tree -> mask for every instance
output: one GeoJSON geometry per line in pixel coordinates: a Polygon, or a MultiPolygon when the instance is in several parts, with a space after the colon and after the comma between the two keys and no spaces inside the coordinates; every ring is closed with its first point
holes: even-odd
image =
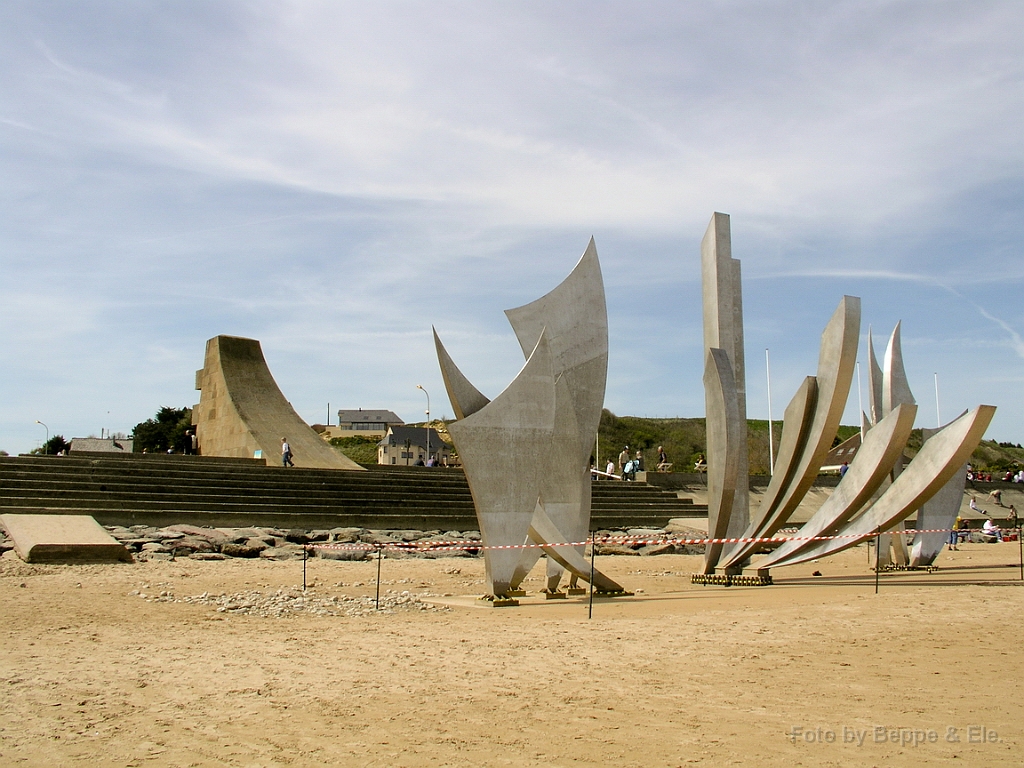
{"type": "Polygon", "coordinates": [[[70,447],[70,443],[61,435],[54,435],[45,442],[41,447],[33,449],[28,453],[31,455],[55,455],[61,451],[67,451],[70,447]]]}
{"type": "Polygon", "coordinates": [[[132,434],[134,441],[133,451],[138,452],[163,453],[171,449],[178,453],[185,449],[188,439],[185,434],[191,427],[191,408],[173,408],[164,406],[160,408],[154,417],[138,424],[134,428],[132,434]]]}

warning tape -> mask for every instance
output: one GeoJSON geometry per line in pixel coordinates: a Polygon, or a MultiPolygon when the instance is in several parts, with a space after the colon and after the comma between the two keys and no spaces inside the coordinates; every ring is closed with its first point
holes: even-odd
{"type": "MultiPolygon", "coordinates": [[[[527,543],[516,545],[486,545],[479,541],[466,540],[394,542],[369,543],[365,542],[341,543],[315,543],[308,546],[315,550],[342,550],[370,552],[380,549],[407,552],[430,552],[464,550],[490,550],[541,549],[550,547],[583,546],[592,543],[603,545],[657,545],[662,544],[685,545],[729,544],[738,543],[784,543],[792,541],[825,541],[843,539],[869,539],[879,534],[874,532],[855,534],[841,534],[822,536],[787,536],[716,538],[711,537],[697,538],[642,538],[626,536],[604,536],[582,541],[547,544],[527,543]]],[[[909,529],[902,531],[887,531],[882,534],[952,533],[952,529],[909,529]]]]}

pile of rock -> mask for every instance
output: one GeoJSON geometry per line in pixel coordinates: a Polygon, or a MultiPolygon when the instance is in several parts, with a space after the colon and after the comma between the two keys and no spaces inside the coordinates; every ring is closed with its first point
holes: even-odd
{"type": "MultiPolygon", "coordinates": [[[[288,530],[261,527],[243,528],[210,528],[182,524],[158,528],[142,525],[107,528],[111,535],[125,545],[139,560],[190,557],[194,559],[217,560],[232,558],[259,558],[277,560],[300,559],[304,556],[338,560],[363,560],[374,557],[379,548],[387,558],[415,557],[426,558],[479,556],[480,550],[472,547],[419,551],[416,546],[434,543],[441,546],[448,542],[477,542],[482,539],[478,531],[447,531],[379,530],[349,527],[309,531],[296,529],[288,530]]],[[[597,555],[703,554],[704,545],[661,543],[662,539],[701,539],[705,534],[684,524],[689,520],[671,520],[664,529],[598,530],[598,537],[630,538],[634,542],[598,544],[597,555]]]]}
{"type": "MultiPolygon", "coordinates": [[[[480,534],[476,531],[411,531],[377,530],[350,527],[310,531],[299,529],[286,530],[266,527],[234,528],[214,528],[180,524],[159,528],[142,525],[128,527],[108,526],[107,530],[140,560],[172,559],[182,557],[210,560],[233,558],[259,558],[277,560],[300,559],[305,556],[341,560],[363,560],[372,556],[379,545],[397,544],[424,541],[480,541],[480,534]],[[339,548],[321,550],[310,544],[336,544],[339,548]]],[[[426,557],[451,556],[476,556],[479,550],[463,549],[437,553],[424,553],[426,557]]],[[[385,557],[410,556],[402,552],[385,550],[385,557]]]]}
{"type": "Polygon", "coordinates": [[[707,533],[688,526],[689,519],[672,519],[664,528],[635,528],[624,531],[597,531],[598,542],[596,555],[649,556],[667,554],[705,554],[705,544],[683,544],[665,540],[703,539],[707,533]],[[602,536],[620,540],[606,543],[599,543],[602,536]]]}
{"type": "Polygon", "coordinates": [[[319,616],[361,616],[380,613],[391,614],[402,612],[436,612],[450,610],[445,606],[433,605],[406,591],[398,592],[390,590],[380,597],[379,608],[375,598],[368,596],[354,596],[322,595],[312,588],[305,590],[297,587],[264,593],[256,590],[231,594],[224,593],[216,594],[207,593],[179,598],[167,590],[155,595],[135,590],[129,594],[151,602],[173,602],[213,606],[219,613],[249,615],[270,618],[282,618],[301,614],[319,616]]]}

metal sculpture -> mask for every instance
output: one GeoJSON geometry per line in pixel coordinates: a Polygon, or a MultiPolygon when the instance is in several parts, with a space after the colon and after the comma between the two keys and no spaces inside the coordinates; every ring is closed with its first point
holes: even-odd
{"type": "MultiPolygon", "coordinates": [[[[715,212],[701,245],[703,291],[708,474],[709,534],[713,538],[759,539],[772,536],[788,521],[812,485],[836,435],[848,398],[855,368],[860,324],[860,298],[845,295],[822,335],[817,376],[807,377],[786,409],[780,448],[769,486],[755,514],[748,512],[745,402],[743,378],[743,339],[739,262],[731,257],[729,216],[715,212]]],[[[931,539],[917,539],[912,557],[902,534],[904,519],[921,508],[920,521],[946,520],[951,513],[956,463],[965,461],[981,438],[995,408],[983,405],[932,436],[905,471],[903,452],[917,409],[902,361],[899,323],[889,340],[883,366],[878,365],[870,332],[868,336],[870,415],[862,414],[862,445],[834,494],[819,509],[794,538],[756,565],[763,578],[768,568],[798,562],[845,548],[847,539],[823,543],[803,541],[808,537],[841,535],[856,543],[857,537],[881,527],[886,534],[885,563],[889,562],[890,539],[897,564],[930,561],[941,547],[931,539]],[[950,497],[925,507],[939,493],[950,497]]],[[[725,549],[720,543],[707,546],[702,580],[721,568],[727,576],[738,574],[761,544],[756,541],[741,541],[725,549]]]]}
{"type": "MultiPolygon", "coordinates": [[[[746,414],[741,275],[740,262],[731,256],[731,232],[729,215],[716,212],[712,216],[701,244],[706,413],[708,418],[707,441],[707,457],[709,473],[709,531],[720,537],[737,537],[746,529],[749,514],[748,455],[746,436],[746,414]]],[[[713,574],[722,552],[720,544],[706,547],[704,573],[713,574]]]]}
{"type": "MultiPolygon", "coordinates": [[[[543,550],[549,554],[547,591],[555,592],[564,569],[587,581],[591,574],[580,547],[556,545],[582,541],[588,532],[591,506],[589,458],[603,403],[607,371],[607,319],[603,281],[593,238],[575,268],[563,283],[536,301],[506,312],[528,362],[505,391],[489,402],[457,368],[434,332],[443,379],[458,420],[449,425],[449,431],[463,461],[483,538],[488,596],[501,599],[515,592],[543,550]],[[515,548],[527,542],[540,546],[523,550],[515,548]]],[[[595,571],[594,586],[605,593],[623,593],[621,585],[595,571]]]]}
{"type": "MultiPolygon", "coordinates": [[[[817,375],[814,379],[814,407],[809,413],[805,404],[809,401],[811,387],[804,385],[794,398],[793,411],[788,408],[783,425],[783,445],[787,446],[780,456],[767,491],[751,524],[744,533],[745,538],[772,536],[786,523],[812,485],[830,448],[848,398],[855,366],[860,323],[860,301],[858,297],[844,296],[822,334],[817,375]],[[790,448],[786,441],[789,431],[798,435],[790,448]]],[[[737,544],[728,555],[726,567],[740,563],[756,549],[756,543],[737,544]]]]}

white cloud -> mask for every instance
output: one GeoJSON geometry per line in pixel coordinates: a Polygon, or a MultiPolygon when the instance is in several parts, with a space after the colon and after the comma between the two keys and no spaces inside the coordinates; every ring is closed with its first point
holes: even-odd
{"type": "MultiPolygon", "coordinates": [[[[0,312],[19,338],[3,352],[14,369],[12,409],[38,414],[46,403],[33,394],[36,366],[94,372],[120,367],[128,387],[144,387],[135,417],[190,395],[191,370],[171,371],[216,332],[257,336],[297,369],[306,360],[318,373],[289,379],[289,397],[314,404],[344,387],[351,403],[383,394],[418,410],[420,396],[401,377],[424,380],[433,366],[429,327],[436,323],[460,363],[493,392],[514,376],[519,360],[500,310],[531,300],[559,282],[595,233],[608,285],[614,337],[608,404],[620,413],[645,411],[644,403],[699,402],[699,357],[673,336],[699,337],[700,312],[693,293],[700,236],[713,209],[732,213],[735,252],[747,277],[749,350],[790,340],[793,352],[778,351],[780,381],[813,372],[819,330],[842,292],[872,297],[885,323],[905,317],[908,345],[925,329],[938,357],[951,339],[992,339],[1018,353],[1009,361],[995,350],[979,364],[1014,381],[1021,349],[1020,288],[1024,151],[1018,137],[1024,67],[1019,38],[1024,6],[1014,3],[903,2],[651,4],[303,3],[143,5],[10,6],[0,36],[0,268],[0,312]],[[350,362],[383,358],[402,374],[383,386],[372,373],[352,378],[350,362]]],[[[93,407],[69,377],[60,393],[86,411],[93,407]]],[[[1020,423],[1019,405],[998,414],[1003,424],[1020,423]]],[[[966,401],[978,390],[967,380],[956,385],[966,401]]],[[[982,354],[979,343],[956,354],[982,354]]]]}

